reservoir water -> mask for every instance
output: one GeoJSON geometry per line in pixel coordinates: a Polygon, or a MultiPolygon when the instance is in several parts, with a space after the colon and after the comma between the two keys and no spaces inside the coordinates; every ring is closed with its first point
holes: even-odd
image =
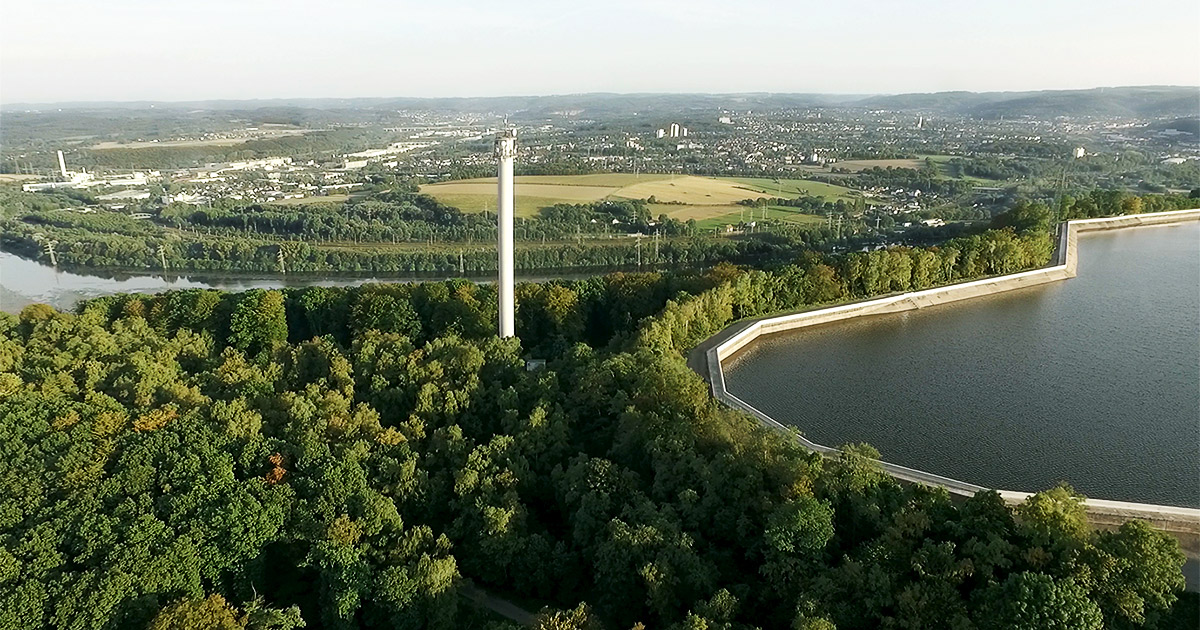
{"type": "Polygon", "coordinates": [[[1088,497],[1200,507],[1200,222],[1179,225],[1083,234],[1079,244],[1079,276],[1067,281],[916,311],[862,318],[765,337],[725,363],[727,390],[784,423],[793,424],[813,441],[830,446],[865,441],[880,450],[885,460],[988,487],[1037,492],[1065,480],[1088,497]]]}

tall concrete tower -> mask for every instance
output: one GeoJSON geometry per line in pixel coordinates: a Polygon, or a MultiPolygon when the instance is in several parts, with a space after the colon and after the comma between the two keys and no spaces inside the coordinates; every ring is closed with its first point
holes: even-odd
{"type": "Polygon", "coordinates": [[[516,154],[516,131],[509,129],[497,134],[495,145],[495,152],[498,159],[498,195],[497,204],[499,272],[498,281],[499,307],[499,334],[503,339],[514,336],[515,322],[514,284],[513,221],[513,167],[516,154]]]}

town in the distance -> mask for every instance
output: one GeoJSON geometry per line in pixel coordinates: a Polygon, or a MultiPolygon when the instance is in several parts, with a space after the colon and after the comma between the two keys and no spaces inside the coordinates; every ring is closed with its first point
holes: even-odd
{"type": "Polygon", "coordinates": [[[721,243],[751,257],[779,239],[800,239],[844,250],[920,241],[926,228],[989,219],[1023,195],[1062,195],[1097,188],[1144,193],[1190,194],[1200,180],[1197,122],[1189,88],[1120,88],[1058,92],[908,95],[871,97],[783,95],[585,95],[568,97],[464,99],[366,99],[335,101],[104,104],[6,108],[0,177],[39,194],[36,203],[4,203],[5,249],[49,259],[46,242],[55,241],[54,261],[96,267],[167,270],[487,272],[495,266],[478,248],[491,240],[487,215],[494,212],[492,137],[499,128],[514,128],[520,136],[516,190],[517,240],[533,250],[518,261],[520,269],[650,266],[681,261],[680,245],[668,259],[662,241],[705,239],[714,243],[686,247],[690,263],[714,262],[711,250],[721,243]],[[655,236],[657,256],[634,244],[655,236]],[[232,246],[244,255],[230,258],[213,251],[232,246]]]}

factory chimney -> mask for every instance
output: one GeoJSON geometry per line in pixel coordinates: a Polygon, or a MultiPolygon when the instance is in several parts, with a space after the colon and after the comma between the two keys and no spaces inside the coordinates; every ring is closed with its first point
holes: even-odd
{"type": "Polygon", "coordinates": [[[498,193],[497,206],[499,271],[498,282],[499,306],[499,336],[504,339],[514,336],[514,322],[515,318],[514,295],[513,212],[514,191],[513,186],[513,167],[516,154],[515,142],[516,138],[515,130],[507,129],[496,135],[495,152],[498,159],[498,193]]]}
{"type": "Polygon", "coordinates": [[[64,156],[63,152],[60,149],[57,153],[58,162],[60,170],[60,174],[63,178],[67,178],[67,173],[64,156]]]}

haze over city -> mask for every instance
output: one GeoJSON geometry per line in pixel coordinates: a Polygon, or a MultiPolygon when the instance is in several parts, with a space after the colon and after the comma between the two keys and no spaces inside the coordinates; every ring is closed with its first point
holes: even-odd
{"type": "Polygon", "coordinates": [[[1152,0],[1135,5],[1108,0],[950,2],[945,0],[900,3],[878,0],[850,3],[620,1],[582,4],[527,0],[504,3],[449,2],[254,2],[156,3],[128,0],[99,3],[72,1],[5,3],[6,31],[0,50],[0,103],[387,96],[485,96],[595,92],[810,92],[860,94],[967,90],[976,91],[1064,89],[1125,85],[1194,85],[1200,82],[1199,4],[1185,0],[1152,0]]]}

